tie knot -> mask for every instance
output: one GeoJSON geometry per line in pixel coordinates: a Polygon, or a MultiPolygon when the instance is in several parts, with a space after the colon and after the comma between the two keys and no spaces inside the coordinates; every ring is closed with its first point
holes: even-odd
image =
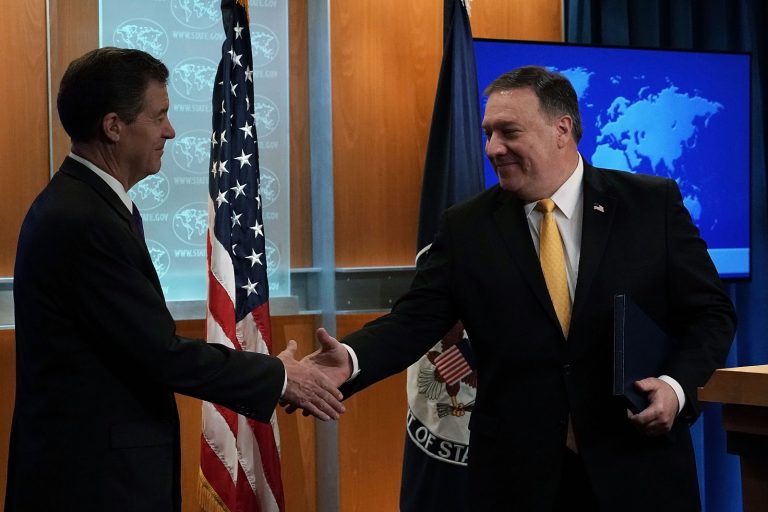
{"type": "Polygon", "coordinates": [[[548,199],[543,199],[539,201],[536,206],[537,210],[544,213],[551,213],[555,209],[556,205],[552,199],[546,198],[548,199]]]}

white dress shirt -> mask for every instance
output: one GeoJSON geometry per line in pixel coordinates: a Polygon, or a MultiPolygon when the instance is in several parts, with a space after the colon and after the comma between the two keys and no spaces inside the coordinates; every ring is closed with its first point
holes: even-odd
{"type": "Polygon", "coordinates": [[[104,181],[115,192],[126,207],[130,214],[134,210],[132,209],[133,203],[123,185],[114,177],[104,171],[91,162],[80,156],[70,152],[69,157],[84,165],[92,171],[104,181]]]}

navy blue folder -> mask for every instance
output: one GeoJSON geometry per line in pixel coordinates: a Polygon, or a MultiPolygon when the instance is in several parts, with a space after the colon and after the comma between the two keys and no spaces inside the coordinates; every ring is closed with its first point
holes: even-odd
{"type": "Polygon", "coordinates": [[[636,389],[633,382],[649,377],[658,377],[661,373],[670,345],[670,337],[625,294],[614,295],[614,372],[613,395],[625,397],[629,409],[635,414],[645,409],[649,404],[646,394],[636,389]]]}

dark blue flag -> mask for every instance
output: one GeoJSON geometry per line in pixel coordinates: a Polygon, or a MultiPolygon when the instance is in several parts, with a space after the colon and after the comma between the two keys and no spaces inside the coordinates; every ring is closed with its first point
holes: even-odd
{"type": "Polygon", "coordinates": [[[427,149],[422,187],[418,239],[418,251],[430,244],[435,233],[440,215],[447,207],[481,192],[484,188],[481,118],[479,109],[475,59],[470,25],[466,11],[461,0],[444,0],[444,50],[427,149]]]}
{"type": "MultiPolygon", "coordinates": [[[[471,365],[471,346],[460,322],[423,357],[408,369],[408,412],[400,500],[400,512],[471,510],[468,487],[467,464],[469,434],[468,425],[474,403],[477,376],[471,365]],[[441,365],[439,361],[450,361],[449,372],[441,365]]],[[[417,253],[423,255],[435,236],[440,216],[445,209],[482,191],[484,186],[481,121],[479,108],[475,60],[467,12],[461,0],[444,0],[444,48],[426,156],[422,188],[417,253]]]]}

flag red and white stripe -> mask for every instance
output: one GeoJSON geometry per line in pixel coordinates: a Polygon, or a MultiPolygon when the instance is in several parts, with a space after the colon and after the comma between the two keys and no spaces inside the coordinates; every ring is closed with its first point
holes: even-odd
{"type": "MultiPolygon", "coordinates": [[[[214,85],[208,212],[208,295],[207,342],[220,343],[236,350],[270,353],[272,349],[268,295],[267,262],[259,188],[260,178],[255,127],[252,54],[246,0],[222,0],[222,15],[226,37],[214,85]]],[[[200,507],[207,512],[283,512],[284,503],[279,454],[279,434],[274,413],[270,424],[261,423],[237,414],[222,406],[203,401],[203,429],[201,441],[200,478],[200,507]]]]}
{"type": "Polygon", "coordinates": [[[457,345],[453,345],[436,357],[434,363],[437,370],[440,375],[445,381],[447,385],[452,385],[458,382],[463,378],[473,372],[473,370],[465,356],[457,345]]]}

